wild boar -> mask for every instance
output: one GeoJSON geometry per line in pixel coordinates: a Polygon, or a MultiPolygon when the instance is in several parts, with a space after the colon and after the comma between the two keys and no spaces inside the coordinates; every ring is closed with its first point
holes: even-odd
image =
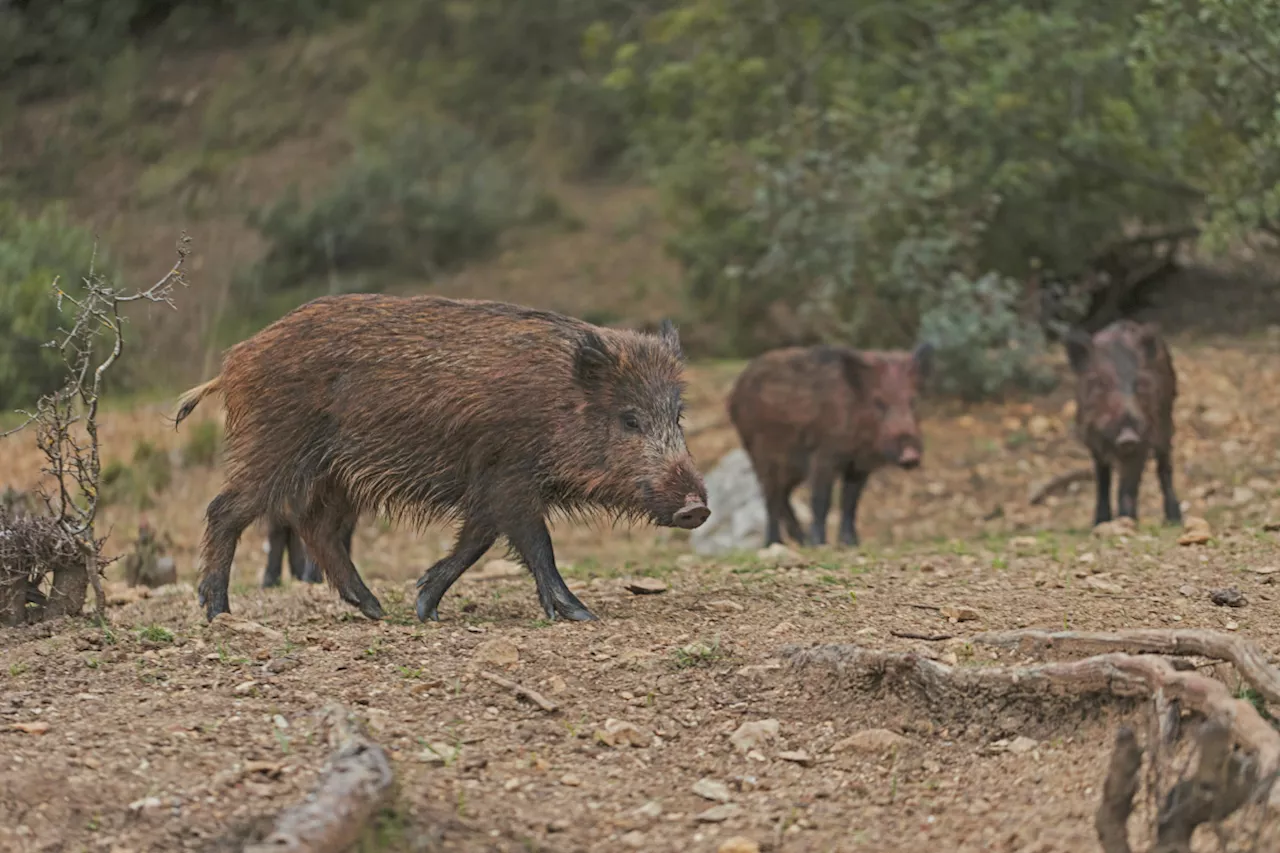
{"type": "Polygon", "coordinates": [[[768,352],[751,361],[736,380],[728,402],[729,415],[750,458],[765,497],[767,513],[766,546],[781,541],[780,524],[797,544],[826,544],[826,524],[834,483],[838,477],[842,484],[838,543],[849,547],[858,544],[855,520],[858,500],[871,472],[886,464],[912,470],[921,463],[923,446],[916,410],[917,397],[930,369],[933,346],[924,342],[911,351],[860,351],[844,346],[789,347],[768,352]],[[808,477],[812,496],[812,526],[807,537],[788,502],[791,492],[808,477]]]}
{"type": "Polygon", "coordinates": [[[1092,456],[1095,470],[1096,502],[1094,524],[1112,520],[1111,495],[1112,467],[1119,468],[1118,515],[1137,520],[1137,503],[1140,480],[1149,457],[1154,453],[1166,522],[1173,524],[1181,522],[1180,502],[1174,490],[1172,457],[1173,405],[1178,392],[1171,354],[1157,326],[1125,319],[1115,322],[1092,335],[1077,329],[1068,336],[1066,346],[1070,366],[1077,376],[1076,397],[1076,432],[1092,456]]]}
{"type": "Polygon", "coordinates": [[[226,484],[207,508],[198,596],[209,620],[229,609],[228,582],[238,536],[257,517],[290,518],[308,551],[341,598],[376,620],[383,608],[362,581],[340,539],[347,520],[366,510],[420,525],[439,519],[460,523],[454,551],[428,569],[418,581],[417,618],[438,619],[438,604],[448,588],[502,536],[533,575],[546,617],[585,620],[596,618],[568,589],[557,569],[546,519],[550,514],[575,515],[595,509],[676,528],[695,529],[709,516],[704,485],[687,449],[681,423],[684,360],[676,328],[665,321],[658,336],[598,327],[564,315],[493,301],[349,294],[316,298],[226,352],[219,376],[187,392],[179,401],[176,425],[210,393],[221,392],[226,406],[226,484]]]}

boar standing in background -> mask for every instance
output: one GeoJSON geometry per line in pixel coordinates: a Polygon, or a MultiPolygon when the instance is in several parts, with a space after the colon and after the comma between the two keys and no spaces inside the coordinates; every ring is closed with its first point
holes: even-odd
{"type": "Polygon", "coordinates": [[[1066,347],[1071,367],[1077,375],[1077,433],[1093,457],[1097,494],[1094,524],[1112,520],[1110,491],[1113,466],[1119,469],[1118,515],[1136,520],[1139,485],[1148,457],[1154,453],[1166,522],[1181,522],[1180,504],[1173,487],[1172,447],[1173,427],[1172,410],[1177,391],[1171,355],[1156,326],[1122,319],[1091,335],[1078,329],[1067,338],[1066,347]]]}
{"type": "MultiPolygon", "coordinates": [[[[284,521],[272,521],[268,528],[268,556],[262,584],[264,589],[281,585],[283,557],[287,551],[291,576],[297,581],[309,583],[320,583],[324,578],[315,562],[309,557],[295,528],[284,521]]],[[[346,527],[343,536],[343,545],[350,556],[354,527],[353,523],[346,527]]]]}
{"type": "Polygon", "coordinates": [[[594,326],[559,314],[490,301],[350,294],[318,298],[300,307],[225,353],[220,376],[182,395],[175,422],[182,422],[205,396],[220,390],[226,403],[226,485],[207,508],[198,596],[209,620],[227,611],[231,562],[240,533],[259,516],[291,519],[308,551],[341,598],[376,620],[383,608],[363,582],[341,540],[345,524],[364,510],[423,524],[442,518],[461,522],[455,549],[418,580],[417,616],[435,620],[443,593],[502,536],[532,573],[546,617],[586,620],[595,618],[570,591],[557,570],[546,519],[550,514],[575,515],[594,508],[671,527],[695,529],[709,517],[704,484],[686,448],[681,422],[683,358],[676,329],[666,322],[657,336],[594,326]]]}
{"type": "Polygon", "coordinates": [[[933,346],[925,342],[911,352],[872,352],[837,346],[778,349],[754,358],[737,379],[728,401],[729,415],[752,462],[765,498],[768,517],[765,545],[781,542],[780,524],[797,544],[826,544],[826,520],[836,479],[841,481],[839,544],[849,546],[858,545],[855,521],[858,500],[871,472],[888,463],[912,470],[921,463],[922,441],[915,410],[917,396],[929,369],[933,346]],[[807,476],[812,494],[812,528],[807,538],[789,503],[789,495],[807,476]]]}

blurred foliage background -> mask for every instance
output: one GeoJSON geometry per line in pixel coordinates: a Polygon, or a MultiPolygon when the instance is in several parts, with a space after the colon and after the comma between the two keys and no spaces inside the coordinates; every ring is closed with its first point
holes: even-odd
{"type": "MultiPolygon", "coordinates": [[[[350,291],[431,292],[508,299],[570,312],[594,321],[641,326],[675,315],[694,355],[744,357],[781,344],[833,341],[896,348],[926,337],[938,345],[939,390],[971,399],[1050,386],[1045,348],[1073,324],[1095,327],[1138,308],[1188,258],[1220,263],[1273,258],[1280,216],[1280,5],[1264,0],[851,1],[843,0],[236,0],[9,0],[0,6],[0,405],[24,403],[48,383],[52,362],[31,346],[57,318],[44,286],[54,274],[74,283],[91,262],[130,278],[163,272],[166,246],[183,226],[195,237],[194,283],[179,312],[153,315],[121,388],[188,382],[213,371],[220,350],[316,294],[350,291]]],[[[1249,286],[1274,297],[1275,278],[1259,272],[1249,286]]]]}

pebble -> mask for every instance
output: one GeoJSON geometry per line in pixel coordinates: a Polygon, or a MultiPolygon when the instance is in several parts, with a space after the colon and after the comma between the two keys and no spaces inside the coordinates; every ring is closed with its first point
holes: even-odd
{"type": "Polygon", "coordinates": [[[633,830],[623,835],[619,841],[626,846],[635,849],[642,849],[646,844],[646,837],[644,833],[638,830],[633,830]]]}
{"type": "Polygon", "coordinates": [[[754,840],[741,836],[736,836],[723,841],[717,849],[717,853],[760,853],[760,845],[754,840]]]}
{"type": "Polygon", "coordinates": [[[857,733],[836,743],[832,747],[831,752],[840,752],[881,753],[887,750],[903,746],[909,743],[908,739],[898,734],[885,729],[869,729],[857,733]]]}
{"type": "Polygon", "coordinates": [[[731,794],[727,785],[722,782],[708,778],[702,778],[692,786],[693,793],[705,799],[726,804],[731,800],[731,794]]]}
{"type": "Polygon", "coordinates": [[[807,766],[811,764],[812,760],[808,753],[802,750],[788,751],[779,752],[777,757],[782,760],[807,766]]]}
{"type": "Polygon", "coordinates": [[[731,600],[723,599],[708,602],[706,605],[709,609],[721,612],[740,612],[746,610],[742,604],[731,600]]]}
{"type": "Polygon", "coordinates": [[[514,666],[519,660],[519,650],[513,642],[504,638],[498,637],[481,642],[474,650],[472,660],[479,664],[487,664],[502,667],[514,666]]]}
{"type": "Polygon", "coordinates": [[[780,729],[779,721],[773,718],[764,720],[744,722],[730,737],[730,742],[738,751],[744,753],[762,746],[778,736],[780,729]]]}
{"type": "Polygon", "coordinates": [[[625,588],[630,592],[637,595],[647,595],[660,594],[668,591],[668,585],[662,581],[655,578],[645,577],[641,577],[626,581],[625,588]]]}
{"type": "Polygon", "coordinates": [[[762,563],[779,568],[797,568],[807,565],[807,560],[796,551],[780,543],[775,543],[767,547],[759,550],[756,555],[758,560],[762,563]]]}
{"type": "Polygon", "coordinates": [[[1037,741],[1031,738],[1024,736],[1018,736],[1008,744],[1007,751],[1013,754],[1019,755],[1028,753],[1036,749],[1039,745],[1037,741]]]}
{"type": "Polygon", "coordinates": [[[695,819],[699,822],[710,823],[719,823],[738,816],[742,810],[739,805],[732,803],[727,803],[712,807],[698,814],[695,819]]]}

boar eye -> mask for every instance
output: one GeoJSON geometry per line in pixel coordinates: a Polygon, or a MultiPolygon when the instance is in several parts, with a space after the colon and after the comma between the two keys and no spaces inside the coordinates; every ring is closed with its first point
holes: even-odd
{"type": "Polygon", "coordinates": [[[876,412],[881,416],[883,416],[888,412],[888,407],[884,400],[877,399],[873,401],[876,412]]]}
{"type": "Polygon", "coordinates": [[[640,420],[637,414],[633,412],[624,412],[621,416],[621,422],[624,429],[630,432],[640,432],[642,427],[640,420]]]}

